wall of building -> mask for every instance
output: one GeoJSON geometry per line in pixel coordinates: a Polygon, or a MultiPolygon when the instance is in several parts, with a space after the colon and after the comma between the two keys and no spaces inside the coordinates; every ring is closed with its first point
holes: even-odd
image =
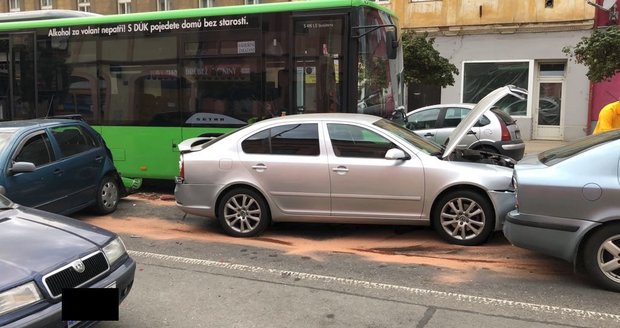
{"type": "Polygon", "coordinates": [[[480,0],[392,0],[386,5],[396,12],[400,19],[400,23],[403,28],[423,29],[435,30],[450,27],[470,27],[500,24],[552,24],[585,21],[583,20],[593,20],[595,13],[594,7],[587,4],[585,0],[552,0],[553,5],[547,8],[545,0],[520,0],[516,1],[480,0]]]}
{"type": "MultiPolygon", "coordinates": [[[[561,50],[564,46],[577,43],[582,37],[590,35],[591,30],[579,31],[536,33],[492,34],[456,36],[438,36],[435,41],[436,49],[458,67],[462,73],[463,61],[496,61],[519,60],[546,60],[563,61],[567,62],[565,82],[565,112],[563,116],[564,132],[564,140],[572,140],[584,136],[588,125],[589,81],[586,76],[586,67],[569,60],[561,50]]],[[[441,103],[462,102],[462,75],[458,75],[454,86],[450,86],[442,90],[441,103]]],[[[532,135],[532,108],[527,117],[515,117],[521,129],[524,139],[530,139],[532,135]]],[[[532,90],[533,86],[529,85],[528,90],[532,90]]]]}

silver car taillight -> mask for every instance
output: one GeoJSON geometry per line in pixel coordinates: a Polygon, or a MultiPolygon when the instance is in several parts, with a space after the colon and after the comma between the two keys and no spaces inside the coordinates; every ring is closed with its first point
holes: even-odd
{"type": "Polygon", "coordinates": [[[181,153],[179,163],[179,175],[177,179],[177,182],[183,182],[184,180],[184,163],[183,156],[181,153]]]}

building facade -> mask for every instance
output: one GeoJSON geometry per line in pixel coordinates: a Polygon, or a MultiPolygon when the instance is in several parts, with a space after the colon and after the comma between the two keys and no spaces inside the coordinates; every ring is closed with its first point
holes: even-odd
{"type": "MultiPolygon", "coordinates": [[[[429,100],[443,103],[476,102],[490,90],[505,84],[513,84],[527,89],[529,96],[527,101],[515,99],[504,104],[519,124],[524,139],[573,140],[586,135],[589,131],[590,82],[586,76],[587,68],[569,59],[562,49],[567,46],[574,46],[583,37],[590,36],[595,26],[596,8],[582,0],[531,0],[509,1],[483,0],[391,0],[384,3],[400,16],[401,28],[428,34],[435,38],[435,48],[459,68],[460,72],[455,84],[441,90],[439,99],[429,100]]],[[[415,89],[408,102],[415,103],[415,89]]]]}

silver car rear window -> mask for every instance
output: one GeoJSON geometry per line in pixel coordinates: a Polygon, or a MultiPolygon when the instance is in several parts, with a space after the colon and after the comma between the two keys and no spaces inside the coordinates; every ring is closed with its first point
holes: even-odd
{"type": "Polygon", "coordinates": [[[595,135],[591,135],[569,144],[542,152],[538,156],[539,161],[544,164],[550,166],[558,163],[573,156],[610,141],[620,139],[620,129],[595,135]]]}

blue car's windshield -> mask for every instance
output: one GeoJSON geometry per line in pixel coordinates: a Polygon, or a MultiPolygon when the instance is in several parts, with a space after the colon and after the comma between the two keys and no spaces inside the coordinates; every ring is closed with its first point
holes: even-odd
{"type": "Polygon", "coordinates": [[[620,130],[615,130],[595,135],[591,135],[561,147],[556,148],[545,151],[539,154],[538,158],[541,163],[548,165],[556,164],[577,154],[612,140],[620,139],[620,130]]]}
{"type": "Polygon", "coordinates": [[[442,147],[434,143],[428,141],[422,137],[419,136],[410,130],[395,123],[389,120],[385,119],[381,119],[373,123],[375,125],[384,129],[405,140],[417,148],[430,155],[436,156],[442,154],[444,150],[442,147]]]}

